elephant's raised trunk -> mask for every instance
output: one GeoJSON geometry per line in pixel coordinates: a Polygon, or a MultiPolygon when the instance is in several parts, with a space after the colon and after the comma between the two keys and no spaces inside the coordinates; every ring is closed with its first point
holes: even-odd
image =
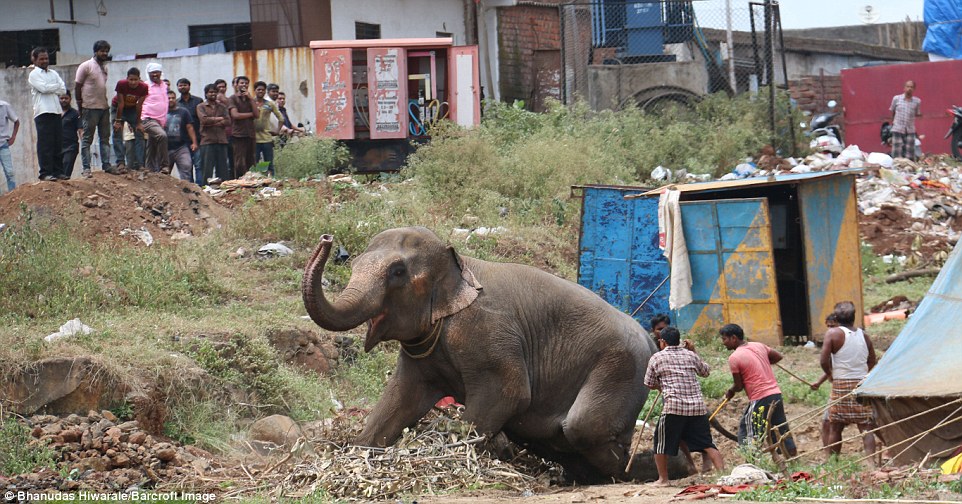
{"type": "Polygon", "coordinates": [[[312,320],[323,329],[334,331],[345,331],[356,327],[377,314],[377,306],[366,306],[363,299],[357,299],[358,295],[364,296],[358,290],[347,288],[334,305],[329,303],[323,292],[322,279],[325,264],[328,258],[333,241],[333,235],[322,235],[320,242],[314,252],[306,268],[302,283],[302,293],[305,307],[312,320]]]}

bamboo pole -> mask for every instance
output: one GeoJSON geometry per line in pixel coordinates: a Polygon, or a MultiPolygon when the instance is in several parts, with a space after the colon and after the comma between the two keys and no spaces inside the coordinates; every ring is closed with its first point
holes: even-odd
{"type": "Polygon", "coordinates": [[[643,435],[645,428],[658,400],[661,395],[661,391],[659,389],[643,422],[641,431],[638,436],[630,453],[629,457],[629,461],[624,472],[628,473],[633,463],[634,458],[640,446],[641,439],[643,435]]]}
{"type": "Polygon", "coordinates": [[[708,421],[711,422],[714,418],[724,406],[728,403],[729,399],[726,397],[719,405],[714,411],[709,418],[708,421]]]}
{"type": "Polygon", "coordinates": [[[813,387],[813,384],[795,374],[791,371],[783,366],[779,363],[774,364],[780,369],[810,387],[813,387]]]}

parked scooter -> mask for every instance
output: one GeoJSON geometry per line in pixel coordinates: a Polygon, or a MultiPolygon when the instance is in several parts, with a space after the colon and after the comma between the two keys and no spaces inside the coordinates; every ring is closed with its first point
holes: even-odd
{"type": "Polygon", "coordinates": [[[962,107],[954,105],[945,111],[947,114],[953,117],[953,122],[948,132],[945,134],[944,138],[951,138],[951,152],[954,158],[958,159],[962,159],[962,107]]]}
{"type": "Polygon", "coordinates": [[[830,152],[834,154],[840,153],[844,147],[841,136],[840,129],[834,120],[840,113],[835,111],[837,105],[837,101],[831,100],[827,104],[829,110],[818,114],[811,120],[811,130],[807,134],[813,138],[810,143],[810,147],[817,152],[830,152]]]}

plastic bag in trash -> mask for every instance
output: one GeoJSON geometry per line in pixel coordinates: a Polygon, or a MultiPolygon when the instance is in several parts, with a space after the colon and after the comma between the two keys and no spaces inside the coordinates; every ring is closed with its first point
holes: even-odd
{"type": "Polygon", "coordinates": [[[923,218],[926,214],[928,210],[926,206],[920,201],[915,201],[908,205],[908,208],[913,218],[918,219],[923,218]]]}
{"type": "Polygon", "coordinates": [[[879,173],[880,177],[886,182],[893,185],[902,186],[908,185],[908,182],[903,174],[897,171],[889,169],[884,168],[880,168],[879,173]]]}
{"type": "Polygon", "coordinates": [[[669,181],[671,177],[671,172],[669,169],[659,165],[656,168],[652,170],[650,177],[653,180],[660,180],[669,181]]]}
{"type": "Polygon", "coordinates": [[[293,254],[293,250],[280,243],[269,243],[258,249],[258,255],[262,257],[278,257],[287,256],[293,254]]]}
{"type": "Polygon", "coordinates": [[[745,178],[750,176],[755,173],[757,169],[755,164],[750,162],[746,162],[740,164],[736,166],[733,172],[738,178],[745,178]]]}
{"type": "Polygon", "coordinates": [[[866,162],[870,164],[878,165],[884,168],[891,169],[893,166],[893,160],[891,156],[887,154],[879,152],[872,152],[866,157],[866,162]]]}
{"type": "Polygon", "coordinates": [[[47,342],[53,342],[60,339],[72,336],[79,333],[84,335],[89,334],[94,330],[82,323],[78,317],[67,322],[60,327],[58,332],[51,334],[43,338],[47,342]]]}
{"type": "Polygon", "coordinates": [[[844,164],[848,164],[852,161],[857,160],[863,160],[865,159],[864,155],[857,145],[850,145],[845,147],[838,156],[839,161],[844,164]]]}

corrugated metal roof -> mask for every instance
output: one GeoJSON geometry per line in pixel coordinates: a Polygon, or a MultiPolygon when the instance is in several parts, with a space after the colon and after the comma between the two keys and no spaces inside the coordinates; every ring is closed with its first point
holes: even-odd
{"type": "Polygon", "coordinates": [[[808,181],[830,177],[846,175],[853,175],[865,172],[865,169],[846,169],[820,172],[804,173],[797,174],[793,173],[762,177],[753,177],[736,180],[702,182],[689,184],[671,184],[637,195],[629,195],[625,198],[647,197],[661,194],[662,190],[672,189],[687,193],[715,191],[719,190],[774,185],[801,183],[808,181]]]}
{"type": "Polygon", "coordinates": [[[412,38],[390,39],[335,40],[310,41],[310,49],[356,48],[391,47],[417,48],[418,47],[430,47],[453,46],[453,38],[449,37],[441,37],[437,38],[412,38]]]}
{"type": "Polygon", "coordinates": [[[962,246],[959,242],[916,311],[877,365],[858,388],[855,394],[861,397],[929,397],[962,396],[962,317],[962,246]]]}

